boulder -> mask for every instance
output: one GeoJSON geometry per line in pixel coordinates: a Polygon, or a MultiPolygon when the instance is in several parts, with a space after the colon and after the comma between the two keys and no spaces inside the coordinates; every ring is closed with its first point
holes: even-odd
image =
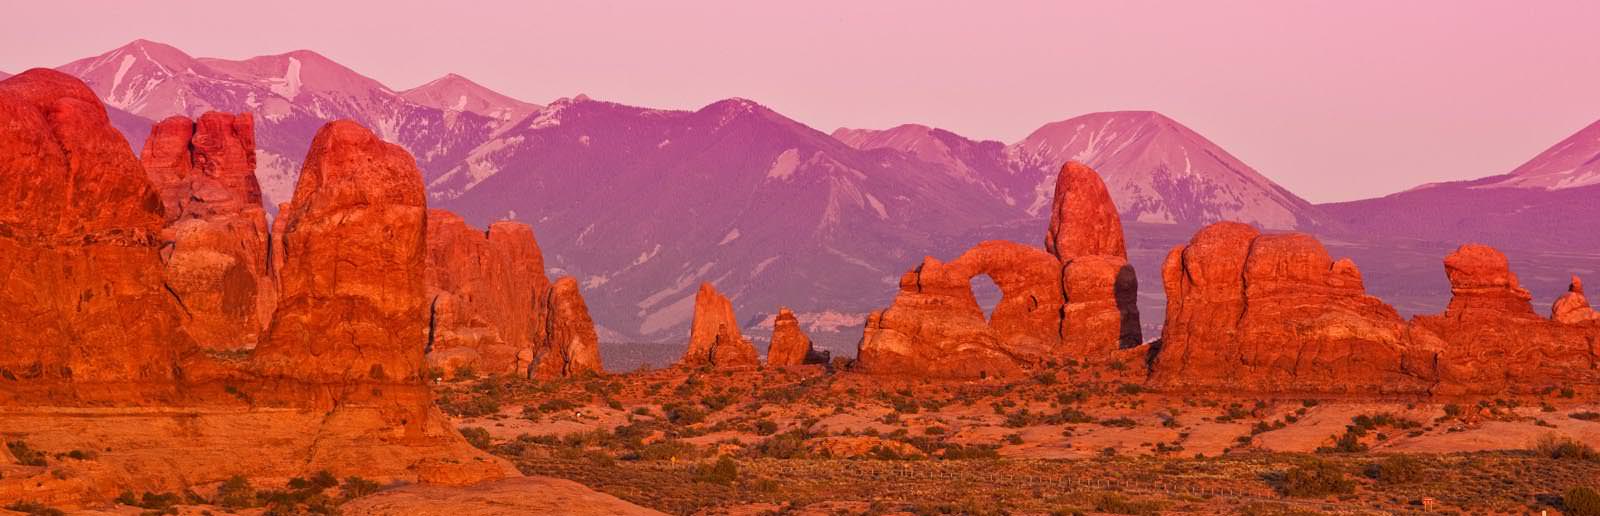
{"type": "Polygon", "coordinates": [[[53,403],[140,402],[177,397],[175,385],[183,376],[182,359],[196,349],[193,341],[181,327],[181,309],[164,285],[159,238],[164,220],[162,201],[126,142],[110,124],[106,111],[92,91],[76,78],[51,70],[33,69],[0,82],[0,198],[0,292],[0,399],[0,405],[48,400],[53,403]]]}
{"type": "Polygon", "coordinates": [[[155,124],[141,156],[145,171],[161,195],[165,209],[165,226],[162,234],[166,283],[187,316],[183,326],[204,349],[233,350],[253,348],[275,308],[276,287],[270,264],[270,232],[255,173],[254,134],[251,116],[210,112],[196,122],[179,115],[155,124]]]}
{"type": "Polygon", "coordinates": [[[759,359],[755,348],[742,336],[730,301],[714,289],[710,283],[702,283],[695,298],[694,312],[688,348],[680,363],[692,367],[737,368],[751,368],[759,366],[759,359]]]}

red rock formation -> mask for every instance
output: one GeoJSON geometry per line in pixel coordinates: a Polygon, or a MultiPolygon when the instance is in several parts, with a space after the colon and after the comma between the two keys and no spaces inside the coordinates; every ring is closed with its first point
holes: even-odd
{"type": "Polygon", "coordinates": [[[527,375],[536,339],[544,333],[545,296],[550,286],[545,274],[543,260],[531,227],[510,221],[495,222],[487,231],[476,230],[450,211],[435,209],[429,211],[427,282],[431,309],[431,322],[428,358],[431,363],[453,370],[456,366],[469,365],[482,372],[500,374],[516,372],[527,375]]]}
{"type": "Polygon", "coordinates": [[[1517,276],[1510,271],[1508,261],[1504,255],[1491,247],[1479,244],[1467,244],[1445,258],[1445,269],[1452,286],[1452,298],[1447,310],[1446,316],[1467,319],[1485,317],[1498,319],[1507,316],[1526,318],[1537,318],[1530,304],[1531,294],[1520,286],[1517,276]]]}
{"type": "Polygon", "coordinates": [[[1142,333],[1137,306],[1137,280],[1133,268],[1123,258],[1101,255],[1090,255],[1076,258],[1065,263],[1062,270],[1061,287],[1065,300],[1061,322],[1061,347],[1053,354],[1057,356],[1096,361],[1102,360],[1115,351],[1134,347],[1142,344],[1142,333]]]}
{"type": "Polygon", "coordinates": [[[276,298],[274,279],[270,269],[269,242],[271,237],[254,172],[255,159],[252,120],[249,114],[233,115],[210,112],[197,123],[185,117],[171,117],[154,126],[142,154],[147,175],[159,191],[166,209],[166,225],[163,235],[167,285],[189,317],[183,325],[203,348],[233,350],[253,347],[273,311],[276,298]]]}
{"type": "Polygon", "coordinates": [[[267,335],[255,353],[256,365],[264,374],[314,383],[346,384],[368,382],[415,383],[421,380],[426,332],[425,248],[426,208],[420,173],[410,155],[398,146],[383,142],[362,126],[345,120],[324,125],[313,141],[288,211],[279,214],[286,219],[282,242],[281,299],[267,335]]]}
{"type": "Polygon", "coordinates": [[[534,376],[540,378],[568,377],[586,373],[597,373],[603,371],[598,346],[598,337],[577,283],[573,277],[562,277],[551,287],[544,303],[549,310],[543,319],[546,325],[542,340],[543,346],[534,350],[533,368],[534,376]]]}
{"type": "Polygon", "coordinates": [[[1290,393],[1425,393],[1432,383],[1432,354],[1413,351],[1406,341],[1406,325],[1395,310],[1364,292],[1360,273],[1348,259],[1335,262],[1314,238],[1301,234],[1264,235],[1243,224],[1224,222],[1202,229],[1188,245],[1172,250],[1162,270],[1169,303],[1162,344],[1152,366],[1151,382],[1166,389],[1290,393]]]}
{"type": "Polygon", "coordinates": [[[91,90],[76,79],[52,70],[34,69],[0,82],[0,198],[0,277],[0,397],[0,404],[46,399],[59,403],[161,399],[174,395],[174,383],[181,378],[180,360],[194,349],[194,342],[180,329],[179,310],[163,285],[158,236],[163,222],[162,202],[123,138],[111,126],[105,110],[91,90]]]}
{"type": "Polygon", "coordinates": [[[800,327],[798,319],[792,311],[786,307],[781,307],[774,319],[774,327],[766,361],[768,366],[789,366],[811,364],[825,364],[830,360],[827,353],[819,353],[813,349],[811,341],[800,327]]]}
{"type": "Polygon", "coordinates": [[[1089,167],[1076,161],[1070,161],[1063,165],[1058,175],[1054,193],[1053,206],[1049,229],[1045,242],[1046,250],[1064,262],[1080,256],[1102,255],[1119,257],[1126,260],[1127,256],[1123,233],[1117,209],[1099,175],[1089,167]]]}
{"type": "Polygon", "coordinates": [[[756,349],[742,337],[730,301],[719,293],[708,283],[703,283],[697,293],[688,348],[680,363],[691,367],[739,368],[760,366],[756,349]]]}
{"type": "Polygon", "coordinates": [[[1005,376],[1019,374],[1025,366],[1044,360],[1058,346],[1061,321],[1060,265],[1053,256],[1032,247],[1005,241],[985,241],[948,264],[927,257],[922,265],[902,276],[900,290],[890,308],[871,314],[858,351],[858,368],[870,373],[949,377],[1005,376]],[[1002,298],[987,321],[970,287],[972,278],[986,273],[1001,290],[1002,298]]]}
{"type": "Polygon", "coordinates": [[[1470,244],[1461,247],[1445,259],[1446,273],[1451,282],[1453,297],[1445,313],[1438,316],[1419,316],[1413,320],[1413,338],[1421,345],[1439,349],[1438,365],[1440,385],[1434,391],[1441,394],[1495,394],[1505,392],[1535,392],[1546,389],[1600,384],[1600,343],[1600,325],[1590,323],[1568,324],[1541,318],[1532,311],[1529,292],[1521,288],[1504,255],[1487,246],[1470,244]]]}
{"type": "Polygon", "coordinates": [[[1558,322],[1573,324],[1600,320],[1600,313],[1591,307],[1584,294],[1582,283],[1580,278],[1575,275],[1572,278],[1568,293],[1557,299],[1552,308],[1552,319],[1558,322]]]}
{"type": "Polygon", "coordinates": [[[890,308],[871,315],[858,350],[858,367],[868,372],[963,377],[1016,374],[1028,368],[1060,360],[1099,362],[1123,359],[1117,352],[1142,342],[1136,303],[1137,280],[1127,261],[1118,213],[1097,173],[1080,163],[1068,162],[1059,175],[1045,253],[1025,245],[1001,241],[984,242],[946,265],[930,258],[902,278],[900,292],[890,308]],[[969,283],[980,274],[989,276],[1001,290],[1002,298],[987,321],[977,305],[969,283]]]}

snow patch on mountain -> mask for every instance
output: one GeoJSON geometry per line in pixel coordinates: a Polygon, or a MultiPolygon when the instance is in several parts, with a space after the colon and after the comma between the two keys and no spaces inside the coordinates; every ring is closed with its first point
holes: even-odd
{"type": "Polygon", "coordinates": [[[790,148],[779,154],[767,171],[766,175],[767,179],[787,180],[793,175],[799,165],[799,153],[797,148],[790,148]]]}

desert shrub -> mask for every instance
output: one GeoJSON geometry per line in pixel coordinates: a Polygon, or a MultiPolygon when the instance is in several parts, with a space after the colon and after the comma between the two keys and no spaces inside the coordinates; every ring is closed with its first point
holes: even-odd
{"type": "Polygon", "coordinates": [[[733,403],[734,397],[728,394],[719,394],[717,395],[710,395],[703,397],[700,401],[701,404],[711,411],[717,411],[727,407],[733,403]]]}
{"type": "Polygon", "coordinates": [[[468,364],[460,367],[455,370],[452,376],[452,381],[463,381],[475,379],[478,375],[475,369],[472,365],[468,364]]]}
{"type": "Polygon", "coordinates": [[[1545,434],[1536,440],[1532,449],[1536,454],[1554,459],[1567,459],[1595,461],[1600,459],[1600,454],[1593,447],[1569,437],[1552,434],[1545,434]]]}
{"type": "Polygon", "coordinates": [[[1083,390],[1073,390],[1073,391],[1057,393],[1056,400],[1059,404],[1065,405],[1078,404],[1089,400],[1089,394],[1083,390]]]}
{"type": "Polygon", "coordinates": [[[215,502],[222,507],[229,509],[238,509],[256,506],[256,492],[247,479],[241,475],[235,475],[222,483],[218,488],[215,502]]]}
{"type": "Polygon", "coordinates": [[[480,449],[487,450],[491,445],[491,440],[489,432],[485,429],[480,427],[464,427],[459,429],[462,436],[473,446],[480,449]]]}
{"type": "Polygon", "coordinates": [[[1336,464],[1320,460],[1311,460],[1294,467],[1284,474],[1281,489],[1286,496],[1297,497],[1324,497],[1329,495],[1353,493],[1355,485],[1336,464]]]}
{"type": "Polygon", "coordinates": [[[1033,419],[1030,413],[1026,408],[1023,408],[1007,414],[1003,426],[1009,428],[1022,428],[1030,425],[1033,419]]]}
{"type": "Polygon", "coordinates": [[[28,501],[18,501],[2,507],[6,510],[26,514],[30,516],[64,516],[64,512],[58,509],[52,508],[39,503],[28,501]]]}
{"type": "Polygon", "coordinates": [[[1580,412],[1569,414],[1570,418],[1586,421],[1600,421],[1600,413],[1589,411],[1580,412]]]}
{"type": "Polygon", "coordinates": [[[760,456],[779,459],[789,459],[803,457],[806,452],[804,442],[809,436],[804,430],[796,429],[771,437],[757,445],[755,450],[760,456]]]}
{"type": "Polygon", "coordinates": [[[1108,493],[1095,502],[1095,511],[1105,513],[1131,515],[1151,515],[1158,514],[1163,508],[1161,503],[1154,501],[1138,501],[1129,499],[1121,495],[1108,493]]]}
{"type": "Polygon", "coordinates": [[[1005,441],[1009,444],[1015,445],[1019,445],[1024,443],[1024,439],[1020,433],[1013,433],[1004,437],[1005,441]]]}
{"type": "Polygon", "coordinates": [[[267,507],[266,514],[337,514],[337,502],[324,493],[329,489],[339,485],[338,479],[328,471],[322,470],[309,477],[297,477],[290,479],[285,490],[267,490],[258,492],[257,499],[267,507]]]}
{"type": "Polygon", "coordinates": [[[668,460],[694,457],[697,453],[693,444],[678,440],[665,440],[646,445],[637,451],[636,455],[623,457],[627,459],[652,460],[668,460]]]}
{"type": "Polygon", "coordinates": [[[1319,453],[1361,453],[1366,451],[1370,448],[1359,440],[1366,433],[1358,427],[1349,427],[1345,433],[1337,437],[1333,446],[1329,446],[1319,447],[1316,451],[1319,453]]]}
{"type": "Polygon", "coordinates": [[[1120,418],[1104,419],[1099,421],[1100,425],[1108,427],[1125,428],[1132,428],[1137,426],[1137,422],[1130,418],[1126,417],[1118,417],[1120,418]]]}
{"type": "Polygon", "coordinates": [[[731,457],[721,456],[712,464],[703,464],[694,471],[694,480],[698,482],[714,483],[724,485],[731,485],[738,479],[738,464],[731,457]]]}
{"type": "Polygon", "coordinates": [[[1567,490],[1562,497],[1562,503],[1565,513],[1572,516],[1600,516],[1600,493],[1592,488],[1584,486],[1577,486],[1567,490]]]}
{"type": "Polygon", "coordinates": [[[755,422],[755,430],[758,435],[764,435],[762,436],[770,435],[776,432],[778,428],[778,424],[772,420],[763,419],[755,422]]]}
{"type": "Polygon", "coordinates": [[[20,464],[28,466],[47,466],[47,461],[45,453],[37,450],[33,450],[26,442],[19,440],[6,442],[8,449],[20,464]]]}
{"type": "Polygon", "coordinates": [[[339,487],[345,500],[350,500],[373,494],[379,491],[381,486],[377,482],[357,476],[347,476],[339,487]]]}
{"type": "Polygon", "coordinates": [[[663,406],[663,410],[666,416],[668,421],[678,425],[692,425],[704,421],[707,414],[705,411],[695,406],[676,403],[670,403],[663,406]]]}
{"type": "Polygon", "coordinates": [[[1143,387],[1137,384],[1129,383],[1123,383],[1118,388],[1118,392],[1122,394],[1135,395],[1142,393],[1144,391],[1143,387]]]}
{"type": "Polygon", "coordinates": [[[1372,465],[1369,469],[1369,476],[1384,484],[1405,484],[1414,483],[1422,480],[1424,472],[1421,462],[1412,457],[1404,455],[1395,455],[1387,458],[1382,461],[1372,465]]]}

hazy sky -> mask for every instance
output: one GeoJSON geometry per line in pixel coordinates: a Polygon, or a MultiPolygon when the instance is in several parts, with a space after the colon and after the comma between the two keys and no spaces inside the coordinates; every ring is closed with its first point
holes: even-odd
{"type": "Polygon", "coordinates": [[[400,90],[452,71],[510,95],[539,103],[583,92],[595,98],[653,107],[695,108],[730,95],[751,98],[825,132],[840,126],[878,128],[911,121],[942,127],[975,138],[1015,141],[1044,123],[1094,111],[1138,109],[1159,110],[1211,138],[1272,179],[1314,202],[1382,195],[1429,181],[1472,178],[1505,172],[1600,116],[1600,2],[1357,1],[1143,2],[939,2],[935,1],[675,2],[353,2],[341,0],[248,2],[7,2],[0,25],[0,69],[11,73],[101,53],[140,37],[172,44],[196,56],[239,58],[303,48],[317,51],[400,90]]]}

